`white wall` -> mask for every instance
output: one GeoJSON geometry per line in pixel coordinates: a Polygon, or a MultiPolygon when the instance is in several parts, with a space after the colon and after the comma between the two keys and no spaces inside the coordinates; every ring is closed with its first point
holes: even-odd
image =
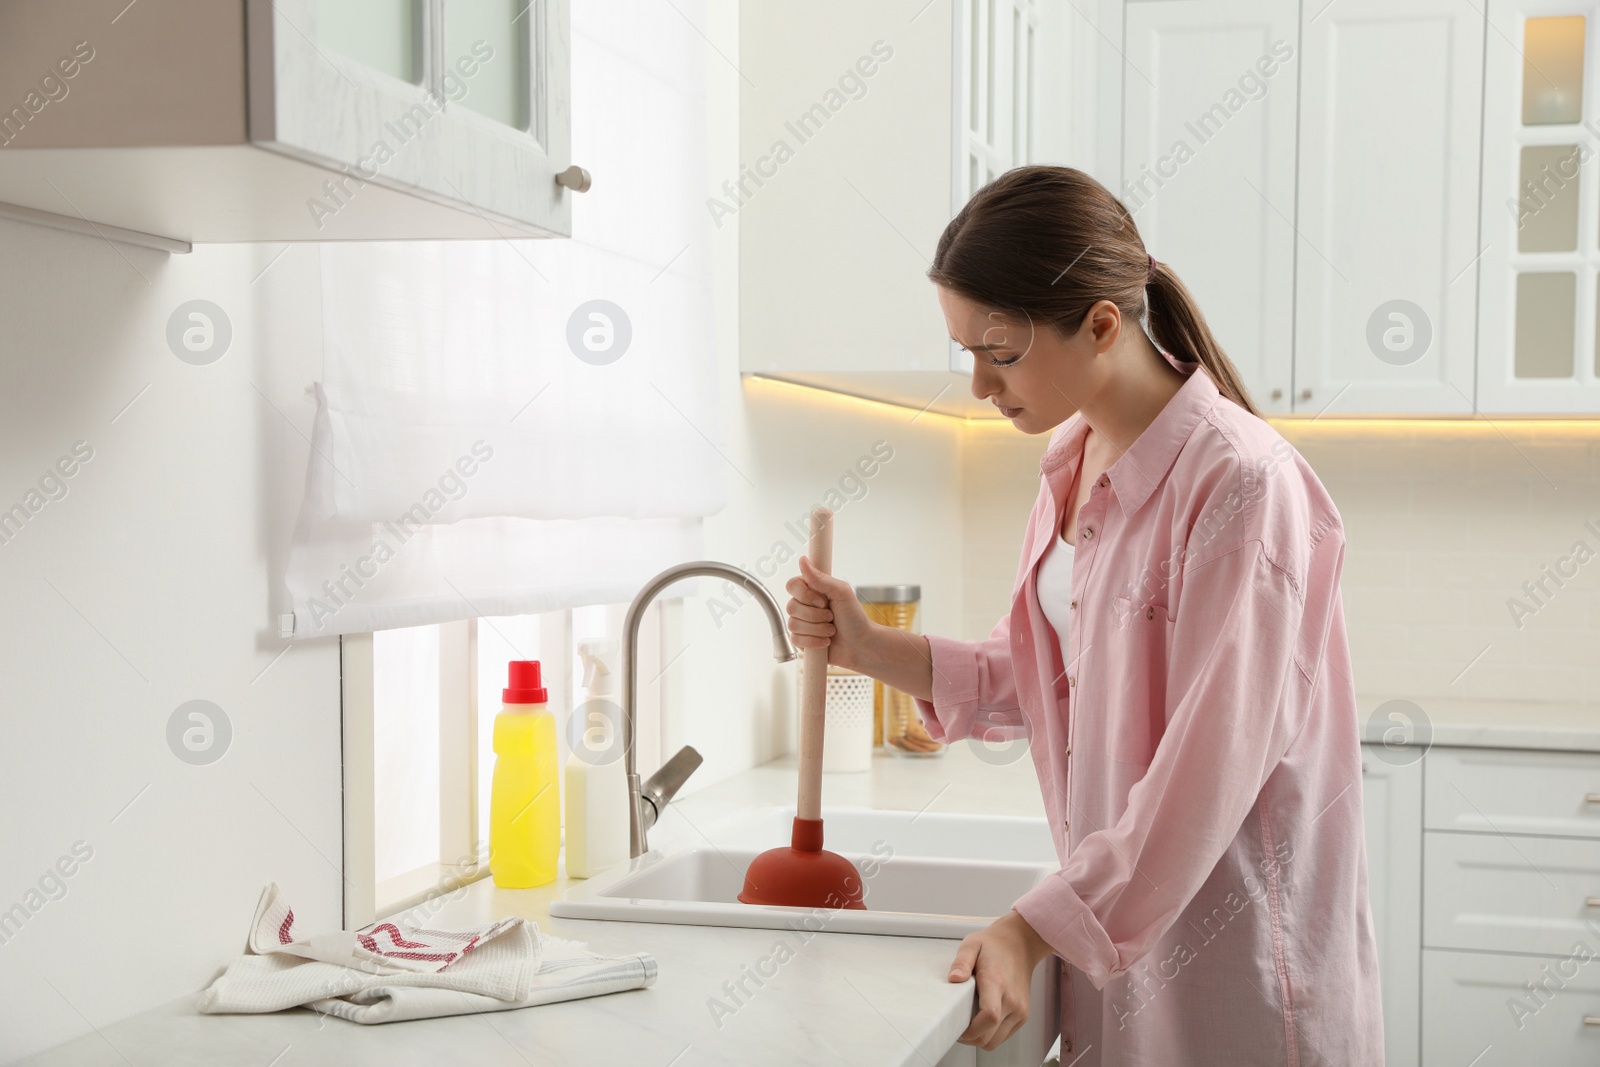
{"type": "MultiPolygon", "coordinates": [[[[263,885],[276,880],[308,930],[337,928],[341,912],[340,692],[337,640],[279,641],[273,618],[286,604],[279,581],[305,473],[313,405],[304,388],[321,374],[318,259],[313,246],[205,246],[176,257],[0,219],[0,508],[19,501],[81,439],[94,455],[9,543],[0,544],[0,701],[0,908],[40,903],[0,945],[0,1061],[27,1054],[203,987],[244,948],[246,927],[263,885]],[[179,304],[200,297],[218,304],[235,330],[229,352],[208,367],[180,362],[164,340],[168,317],[179,304]],[[184,763],[167,747],[166,723],[178,705],[198,697],[221,706],[234,727],[226,756],[206,767],[184,763]],[[92,852],[52,898],[27,896],[79,840],[92,852]]],[[[839,512],[835,571],[855,582],[920,582],[930,630],[960,632],[962,595],[959,424],[939,417],[743,384],[737,372],[737,221],[717,233],[715,299],[731,491],[728,507],[706,523],[706,556],[752,567],[780,539],[799,544],[783,525],[822,497],[880,439],[893,456],[839,512]]],[[[693,789],[788,751],[795,666],[773,663],[768,628],[753,604],[716,626],[709,611],[710,583],[683,611],[687,647],[665,680],[679,685],[686,713],[671,731],[707,756],[693,789]]],[[[738,74],[714,54],[709,60],[713,184],[738,171],[738,74]]],[[[724,55],[737,56],[737,3],[714,2],[709,35],[724,55]]],[[[781,604],[792,561],[767,581],[781,604]]]]}
{"type": "MultiPolygon", "coordinates": [[[[716,229],[713,264],[724,423],[731,464],[728,507],[706,521],[706,556],[755,570],[780,542],[797,555],[805,549],[787,524],[824,499],[881,440],[894,454],[837,510],[834,572],[855,584],[920,583],[927,629],[959,633],[962,590],[959,454],[962,426],[957,420],[888,407],[739,376],[739,214],[716,229]]],[[[776,665],[772,655],[770,630],[759,607],[750,601],[737,615],[713,617],[712,598],[726,595],[707,580],[698,596],[685,602],[685,653],[670,669],[681,687],[685,722],[669,726],[670,743],[691,743],[707,758],[685,793],[789,751],[794,712],[795,664],[776,665]]],[[[714,189],[739,173],[739,73],[713,53],[708,59],[710,182],[714,189]]],[[[728,0],[710,4],[709,38],[723,56],[738,56],[738,3],[728,0]]],[[[782,608],[788,598],[783,584],[799,570],[792,559],[761,575],[782,608]]],[[[796,309],[813,307],[803,293],[795,293],[796,309]]],[[[930,307],[937,308],[931,283],[926,294],[930,307]]]]}
{"type": "MultiPolygon", "coordinates": [[[[1453,700],[1505,702],[1510,715],[1521,701],[1593,705],[1600,710],[1600,424],[1500,420],[1483,424],[1280,419],[1275,425],[1306,457],[1335,500],[1346,527],[1347,547],[1341,584],[1356,683],[1363,716],[1389,698],[1407,699],[1427,710],[1453,700]],[[1532,610],[1513,613],[1513,600],[1532,610]],[[1537,601],[1523,588],[1531,581],[1537,601]]],[[[963,463],[969,488],[963,500],[966,570],[965,637],[978,639],[1008,608],[1024,522],[1038,490],[1038,459],[1047,440],[988,428],[970,433],[963,463]]]]}
{"type": "Polygon", "coordinates": [[[280,247],[212,246],[178,257],[0,220],[0,441],[0,509],[18,502],[81,439],[94,454],[0,551],[0,678],[4,678],[0,907],[43,905],[0,933],[0,1059],[54,1043],[203,985],[242,947],[249,917],[265,882],[282,884],[309,928],[336,926],[340,915],[339,689],[336,643],[306,641],[286,653],[271,626],[270,603],[298,503],[312,407],[302,390],[319,373],[313,249],[293,248],[256,279],[280,247]],[[229,351],[209,367],[182,363],[166,345],[167,318],[180,303],[199,297],[224,308],[235,330],[229,351]],[[167,722],[178,705],[195,698],[215,702],[232,722],[232,739],[222,759],[201,767],[181,761],[167,745],[167,722]],[[29,895],[79,840],[91,857],[49,894],[29,895]]]}

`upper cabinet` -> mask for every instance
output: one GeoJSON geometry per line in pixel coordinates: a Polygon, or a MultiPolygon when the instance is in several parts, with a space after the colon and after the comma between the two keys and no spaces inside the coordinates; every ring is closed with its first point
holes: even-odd
{"type": "Polygon", "coordinates": [[[927,272],[943,228],[973,190],[1010,167],[1032,161],[1068,161],[1066,112],[1080,72],[1069,62],[1071,7],[1056,0],[929,0],[866,4],[837,0],[800,4],[747,0],[740,9],[740,152],[736,173],[714,176],[715,194],[708,206],[719,229],[737,218],[740,244],[740,352],[743,371],[956,415],[996,416],[994,407],[970,395],[970,356],[953,349],[927,272]]]}
{"type": "Polygon", "coordinates": [[[1296,0],[1131,0],[1125,8],[1127,66],[1122,76],[1124,147],[1121,195],[1155,256],[1171,264],[1191,291],[1265,414],[1470,414],[1474,392],[1478,184],[1483,18],[1467,0],[1348,0],[1306,11],[1296,0]]]}
{"type": "Polygon", "coordinates": [[[1485,411],[1600,412],[1600,330],[1596,329],[1600,231],[1595,159],[1600,118],[1600,95],[1594,76],[1597,4],[1491,2],[1487,8],[1491,27],[1485,52],[1485,94],[1480,307],[1478,396],[1485,411]]]}
{"type": "Polygon", "coordinates": [[[139,0],[55,0],[0,6],[0,100],[19,105],[0,121],[0,209],[42,212],[173,242],[410,239],[570,236],[570,195],[587,187],[588,176],[570,160],[567,0],[139,0]]]}
{"type": "Polygon", "coordinates": [[[1127,63],[1121,73],[1123,166],[1119,191],[1156,256],[1171,263],[1190,287],[1264,412],[1321,415],[1593,414],[1600,411],[1600,196],[1593,163],[1600,93],[1584,69],[1593,62],[1596,3],[1533,0],[1478,5],[1470,0],[1351,0],[1304,6],[1292,0],[1129,0],[1123,7],[1127,63]]]}
{"type": "Polygon", "coordinates": [[[1295,244],[1293,229],[1285,224],[1295,202],[1295,161],[1297,4],[1291,0],[1159,0],[1127,6],[1125,34],[1123,184],[1119,194],[1152,254],[1172,267],[1192,293],[1264,414],[1291,412],[1295,244]]]}
{"type": "Polygon", "coordinates": [[[1484,19],[1474,0],[1342,0],[1326,9],[1310,4],[1302,27],[1295,272],[1294,412],[1314,414],[1471,414],[1474,391],[1479,147],[1484,19]]]}

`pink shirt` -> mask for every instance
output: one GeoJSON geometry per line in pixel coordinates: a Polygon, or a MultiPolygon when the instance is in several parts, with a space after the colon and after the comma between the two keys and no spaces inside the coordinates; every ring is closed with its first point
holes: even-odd
{"type": "Polygon", "coordinates": [[[1345,538],[1338,510],[1307,463],[1272,427],[1220,395],[1209,374],[1173,360],[1190,377],[1147,429],[1098,481],[1078,515],[1067,648],[1060,647],[1039,606],[1034,577],[1039,559],[1059,532],[1087,428],[1077,414],[1058,427],[1041,462],[1042,486],[1027,527],[1010,612],[983,642],[930,636],[934,699],[916,702],[929,734],[938,741],[1027,737],[1063,867],[1014,904],[1064,962],[1062,1004],[1063,1065],[1378,1065],[1384,1061],[1376,945],[1368,903],[1357,711],[1339,589],[1345,538]]]}

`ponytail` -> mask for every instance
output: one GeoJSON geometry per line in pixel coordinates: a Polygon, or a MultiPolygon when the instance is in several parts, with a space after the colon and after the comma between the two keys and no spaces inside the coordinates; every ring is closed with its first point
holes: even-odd
{"type": "Polygon", "coordinates": [[[1259,417],[1237,370],[1218,343],[1186,287],[1168,266],[1151,261],[1132,218],[1122,203],[1094,178],[1072,167],[1032,165],[1013,168],[983,187],[964,205],[942,232],[928,278],[978,303],[1051,324],[1067,335],[1078,330],[1090,307],[1102,299],[1114,301],[1126,319],[1137,321],[1143,313],[1153,342],[1181,362],[1198,362],[1224,396],[1259,417]]]}
{"type": "Polygon", "coordinates": [[[1250,398],[1237,369],[1218,343],[1189,291],[1176,274],[1165,264],[1155,260],[1146,290],[1147,324],[1151,337],[1160,348],[1187,362],[1198,362],[1210,376],[1220,393],[1254,415],[1261,416],[1250,398]]]}

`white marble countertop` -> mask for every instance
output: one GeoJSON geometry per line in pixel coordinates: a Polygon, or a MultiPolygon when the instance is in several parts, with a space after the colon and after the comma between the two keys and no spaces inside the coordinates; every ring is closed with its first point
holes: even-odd
{"type": "Polygon", "coordinates": [[[1575,704],[1368,696],[1358,698],[1363,742],[1382,743],[1387,735],[1391,742],[1405,744],[1600,752],[1600,706],[1575,704]]]}
{"type": "MultiPolygon", "coordinates": [[[[973,982],[952,984],[945,976],[957,944],[954,940],[834,933],[815,933],[765,984],[719,1020],[710,1011],[713,996],[733,1006],[722,986],[771,953],[783,931],[552,919],[547,906],[570,885],[564,874],[551,886],[507,891],[481,879],[430,918],[437,927],[470,927],[508,914],[526,917],[554,935],[582,940],[602,955],[647,952],[657,959],[659,974],[650,988],[521,1010],[366,1026],[299,1009],[262,1015],[203,1015],[194,1010],[192,994],[20,1062],[35,1067],[110,1067],[328,1064],[393,1067],[467,1063],[485,1067],[555,1064],[685,1067],[702,1064],[932,1065],[938,1062],[965,1028],[972,1014],[973,982]]],[[[1031,760],[1019,746],[1012,763],[997,765],[979,759],[966,744],[958,744],[936,759],[876,757],[870,773],[824,775],[824,808],[870,808],[1042,816],[1043,809],[1031,760]]],[[[796,778],[792,756],[732,777],[675,801],[650,837],[653,848],[698,839],[697,829],[743,809],[793,803],[796,778]]],[[[240,915],[241,939],[251,917],[240,915]]]]}
{"type": "MultiPolygon", "coordinates": [[[[945,980],[954,940],[831,933],[816,934],[765,984],[718,1021],[709,1008],[714,996],[733,1004],[721,986],[770,953],[781,931],[552,919],[547,906],[571,885],[564,874],[551,885],[529,890],[502,890],[483,878],[431,919],[443,927],[473,926],[506,915],[524,916],[552,934],[586,941],[600,954],[651,952],[659,964],[657,981],[645,989],[522,1010],[363,1027],[300,1009],[263,1015],[201,1015],[191,994],[20,1062],[34,1067],[85,1067],[244,1064],[279,1067],[309,1064],[397,1067],[470,1061],[479,1067],[521,1067],[544,1063],[689,1067],[699,1064],[793,1064],[930,1065],[938,1062],[971,1018],[973,985],[945,980]]],[[[980,760],[972,747],[960,743],[935,760],[876,757],[871,773],[825,775],[824,806],[1024,815],[1044,813],[1031,761],[1019,747],[1010,763],[980,760]]],[[[1382,741],[1385,730],[1404,725],[1410,743],[1600,751],[1600,710],[1590,706],[1427,699],[1414,701],[1428,729],[1387,717],[1387,711],[1418,715],[1380,695],[1360,698],[1363,740],[1382,741]]],[[[792,756],[733,776],[675,801],[650,839],[656,848],[700,840],[699,829],[744,810],[794,802],[795,770],[792,756]]],[[[241,938],[250,916],[240,915],[241,938]]]]}

